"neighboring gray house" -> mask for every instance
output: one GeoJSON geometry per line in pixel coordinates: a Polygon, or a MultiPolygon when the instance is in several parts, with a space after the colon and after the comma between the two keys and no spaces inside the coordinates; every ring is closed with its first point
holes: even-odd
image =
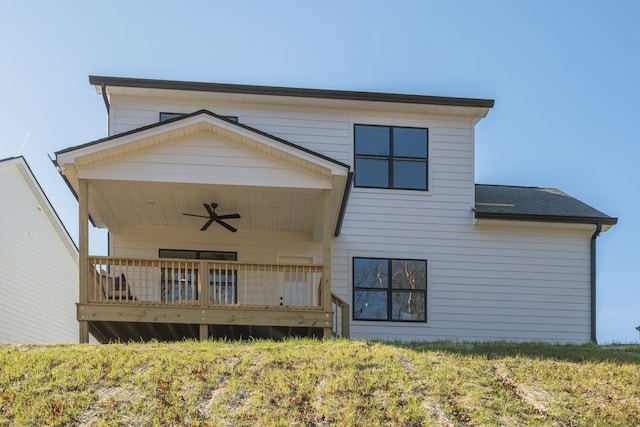
{"type": "Polygon", "coordinates": [[[74,308],[78,297],[78,252],[76,247],[23,157],[0,160],[0,343],[40,343],[77,342],[78,326],[74,308]]]}
{"type": "Polygon", "coordinates": [[[617,221],[556,189],[483,185],[474,184],[475,126],[492,108],[493,100],[90,76],[108,111],[108,137],[57,151],[56,160],[64,178],[78,199],[81,221],[109,230],[109,257],[88,255],[88,225],[80,229],[80,270],[82,274],[78,312],[83,342],[91,331],[101,342],[117,339],[179,339],[186,337],[311,335],[398,340],[496,340],[572,342],[595,341],[595,238],[617,221]]]}

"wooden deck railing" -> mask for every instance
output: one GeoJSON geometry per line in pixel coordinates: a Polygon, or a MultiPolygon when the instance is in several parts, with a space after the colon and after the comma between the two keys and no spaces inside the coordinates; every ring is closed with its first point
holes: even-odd
{"type": "Polygon", "coordinates": [[[232,306],[274,308],[317,309],[322,308],[320,282],[322,265],[296,265],[247,263],[199,260],[157,259],[141,259],[93,256],[88,258],[89,272],[84,285],[88,303],[101,303],[135,305],[174,306],[178,305],[207,307],[232,306]]]}
{"type": "Polygon", "coordinates": [[[350,331],[349,312],[349,304],[334,294],[331,294],[332,300],[333,321],[332,332],[332,336],[335,337],[349,338],[350,331]]]}

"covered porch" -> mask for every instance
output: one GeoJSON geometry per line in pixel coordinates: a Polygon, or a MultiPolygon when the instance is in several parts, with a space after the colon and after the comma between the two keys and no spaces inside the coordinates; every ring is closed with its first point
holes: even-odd
{"type": "Polygon", "coordinates": [[[332,336],[348,337],[348,306],[341,300],[332,294],[330,311],[325,309],[322,283],[323,265],[259,264],[171,259],[158,259],[99,257],[88,257],[89,270],[84,291],[86,302],[77,305],[79,321],[88,321],[89,332],[101,342],[120,340],[151,340],[168,341],[188,338],[203,339],[224,337],[231,338],[302,336],[324,337],[327,329],[332,336]]]}
{"type": "Polygon", "coordinates": [[[331,293],[331,241],[338,232],[351,178],[348,166],[207,112],[198,112],[122,135],[118,135],[55,153],[59,169],[79,200],[79,227],[80,285],[77,309],[81,342],[88,342],[90,332],[99,341],[206,339],[213,337],[247,338],[269,336],[273,338],[290,335],[328,337],[334,335],[348,336],[348,306],[331,293]],[[109,231],[109,256],[90,256],[88,252],[89,222],[109,231]]]}

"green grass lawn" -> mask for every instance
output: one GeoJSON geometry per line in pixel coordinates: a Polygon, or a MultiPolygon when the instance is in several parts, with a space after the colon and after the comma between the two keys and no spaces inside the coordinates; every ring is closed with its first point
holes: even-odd
{"type": "Polygon", "coordinates": [[[0,413],[3,425],[172,425],[195,426],[345,425],[456,426],[460,425],[555,426],[640,426],[640,346],[562,346],[496,343],[482,344],[426,343],[403,344],[349,341],[288,340],[283,342],[185,342],[166,344],[61,345],[57,346],[0,345],[0,413]]]}

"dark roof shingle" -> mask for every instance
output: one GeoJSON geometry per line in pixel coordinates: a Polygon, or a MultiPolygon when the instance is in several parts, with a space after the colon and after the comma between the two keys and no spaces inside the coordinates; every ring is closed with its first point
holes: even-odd
{"type": "Polygon", "coordinates": [[[494,185],[476,184],[475,189],[476,203],[475,210],[476,218],[525,220],[538,221],[615,224],[617,223],[617,218],[611,217],[571,196],[555,188],[526,187],[518,186],[494,185]]]}

